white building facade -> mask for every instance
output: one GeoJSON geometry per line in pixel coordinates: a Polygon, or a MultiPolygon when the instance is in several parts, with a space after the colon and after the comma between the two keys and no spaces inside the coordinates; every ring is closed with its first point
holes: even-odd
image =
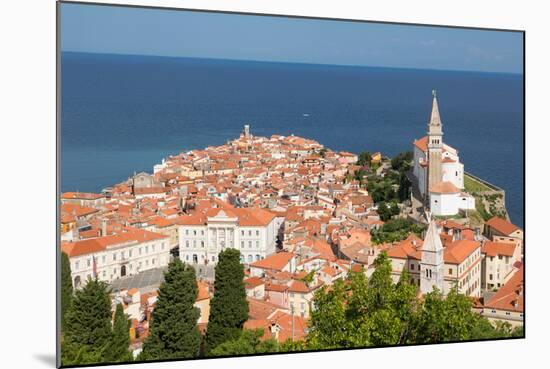
{"type": "Polygon", "coordinates": [[[227,248],[235,248],[241,252],[241,262],[247,264],[263,259],[267,256],[275,253],[279,223],[274,214],[263,209],[251,209],[247,208],[231,209],[220,209],[210,209],[204,217],[189,217],[189,221],[183,220],[179,227],[179,245],[180,257],[184,262],[206,264],[217,263],[219,253],[227,248]]]}
{"type": "Polygon", "coordinates": [[[74,288],[78,288],[90,278],[96,277],[100,280],[109,283],[118,278],[136,274],[140,272],[156,268],[167,266],[170,260],[169,237],[160,234],[138,229],[132,228],[115,235],[62,243],[62,251],[68,255],[71,267],[71,274],[74,288]]]}

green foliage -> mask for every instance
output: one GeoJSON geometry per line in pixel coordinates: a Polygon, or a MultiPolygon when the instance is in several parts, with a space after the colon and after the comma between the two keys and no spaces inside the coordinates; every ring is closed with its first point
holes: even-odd
{"type": "Polygon", "coordinates": [[[307,284],[309,284],[313,282],[316,271],[317,270],[312,270],[306,274],[301,280],[307,284]]]}
{"type": "Polygon", "coordinates": [[[472,311],[472,300],[453,289],[445,298],[436,290],[418,299],[416,286],[412,285],[408,272],[404,270],[397,284],[392,283],[391,263],[384,251],[375,260],[375,269],[369,281],[363,273],[350,273],[347,282],[336,281],[331,289],[323,288],[316,293],[314,299],[315,309],[311,314],[310,331],[306,343],[297,349],[319,349],[342,348],[421,343],[430,343],[518,336],[523,336],[522,328],[512,329],[508,323],[497,323],[495,327],[485,318],[472,311]]]}
{"type": "Polygon", "coordinates": [[[386,202],[381,202],[378,206],[378,211],[377,211],[382,221],[387,221],[393,217],[394,216],[399,214],[400,210],[396,202],[391,202],[390,204],[384,203],[386,202]]]}
{"type": "Polygon", "coordinates": [[[66,323],[66,315],[72,305],[73,293],[72,281],[70,263],[68,255],[62,251],[61,256],[61,289],[60,293],[61,303],[61,328],[63,333],[65,331],[66,323]]]}
{"type": "Polygon", "coordinates": [[[356,170],[354,174],[354,179],[360,181],[362,184],[364,180],[364,178],[367,174],[367,172],[365,170],[361,169],[357,170],[356,170]]]}
{"type": "Polygon", "coordinates": [[[319,152],[319,155],[323,158],[325,158],[327,151],[327,149],[323,147],[319,152]]]}
{"type": "Polygon", "coordinates": [[[294,341],[290,338],[289,338],[281,344],[279,344],[279,347],[278,352],[291,352],[306,351],[310,349],[307,344],[307,342],[303,340],[295,341],[294,341]]]}
{"type": "Polygon", "coordinates": [[[108,347],[112,341],[111,308],[108,285],[104,282],[94,279],[89,279],[87,283],[80,289],[76,290],[72,303],[65,317],[65,329],[63,334],[62,357],[62,361],[63,365],[69,365],[99,363],[107,361],[105,354],[108,347]]]}
{"type": "Polygon", "coordinates": [[[433,343],[466,340],[476,338],[471,335],[479,322],[480,316],[472,311],[472,301],[464,295],[458,293],[455,287],[443,298],[441,291],[435,290],[425,295],[422,309],[419,313],[414,336],[412,343],[433,343]]]}
{"type": "Polygon", "coordinates": [[[138,360],[174,359],[198,357],[201,337],[197,325],[197,321],[200,315],[199,309],[194,306],[198,291],[194,269],[189,265],[176,258],[170,262],[168,269],[164,276],[164,282],[160,285],[158,298],[150,325],[150,333],[144,343],[143,350],[138,360]]]}
{"type": "Polygon", "coordinates": [[[407,219],[390,219],[378,229],[371,229],[372,242],[375,244],[396,242],[407,238],[410,233],[414,233],[419,236],[420,236],[425,229],[425,225],[417,224],[407,219]]]}
{"type": "Polygon", "coordinates": [[[214,286],[215,292],[210,304],[210,313],[205,342],[205,351],[206,355],[210,355],[213,349],[225,342],[238,339],[241,334],[244,322],[248,319],[248,303],[246,299],[246,295],[244,283],[244,270],[240,260],[240,252],[235,249],[229,248],[219,253],[219,260],[215,270],[215,282],[214,286]]]}
{"type": "Polygon", "coordinates": [[[320,349],[348,347],[361,347],[377,345],[388,345],[402,343],[408,331],[415,305],[413,301],[415,298],[416,288],[409,283],[407,275],[399,284],[393,284],[391,276],[391,262],[385,253],[381,253],[375,261],[376,268],[369,281],[364,273],[350,273],[347,282],[337,281],[331,290],[322,289],[315,294],[315,303],[316,309],[312,312],[310,332],[308,336],[308,348],[320,349]]]}
{"type": "Polygon", "coordinates": [[[370,195],[375,203],[385,202],[389,202],[397,199],[397,193],[394,188],[397,183],[396,178],[392,177],[392,175],[386,175],[386,177],[376,176],[378,175],[372,175],[367,178],[367,189],[370,195]]]}
{"type": "Polygon", "coordinates": [[[408,151],[400,153],[393,158],[392,157],[391,163],[392,169],[393,169],[402,173],[407,171],[411,168],[412,164],[413,156],[413,152],[411,151],[408,151]]]}
{"type": "Polygon", "coordinates": [[[114,320],[112,341],[106,353],[106,360],[109,362],[125,362],[132,361],[133,357],[129,349],[130,341],[129,334],[129,330],[131,323],[126,314],[124,314],[122,304],[117,304],[114,320]]]}
{"type": "Polygon", "coordinates": [[[279,346],[276,340],[272,339],[262,340],[261,339],[264,334],[264,329],[246,330],[243,330],[238,338],[227,341],[219,345],[210,352],[210,356],[227,356],[238,355],[255,354],[273,352],[279,352],[279,346]]]}
{"type": "Polygon", "coordinates": [[[399,201],[403,202],[404,201],[408,199],[409,199],[410,193],[412,187],[412,183],[410,182],[405,174],[406,173],[401,172],[399,175],[399,186],[398,195],[399,201]]]}
{"type": "Polygon", "coordinates": [[[311,310],[310,321],[310,330],[308,336],[308,347],[312,349],[324,349],[352,347],[349,341],[350,336],[349,325],[349,321],[346,316],[346,308],[345,303],[348,290],[341,279],[335,281],[330,290],[325,286],[316,292],[314,298],[315,309],[311,310]]]}
{"type": "Polygon", "coordinates": [[[362,166],[366,166],[364,165],[370,166],[372,157],[370,152],[366,151],[365,152],[361,152],[358,157],[358,160],[356,164],[362,166]]]}
{"type": "Polygon", "coordinates": [[[481,192],[488,191],[492,191],[492,189],[472,177],[468,175],[464,175],[464,185],[466,192],[471,193],[481,192]]]}

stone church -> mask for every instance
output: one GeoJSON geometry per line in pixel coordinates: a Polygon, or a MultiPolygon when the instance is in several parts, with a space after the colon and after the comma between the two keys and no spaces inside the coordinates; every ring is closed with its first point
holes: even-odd
{"type": "Polygon", "coordinates": [[[470,195],[464,192],[464,166],[460,161],[457,150],[443,142],[443,129],[435,90],[434,89],[432,108],[427,135],[413,142],[414,161],[413,174],[416,179],[416,184],[425,207],[435,216],[448,216],[455,215],[462,209],[475,209],[475,199],[470,195]]]}

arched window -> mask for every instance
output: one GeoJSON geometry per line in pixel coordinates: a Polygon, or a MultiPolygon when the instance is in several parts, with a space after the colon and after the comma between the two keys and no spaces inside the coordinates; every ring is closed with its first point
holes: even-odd
{"type": "Polygon", "coordinates": [[[81,284],[81,280],[80,276],[76,276],[74,279],[74,286],[75,288],[79,288],[81,284]]]}

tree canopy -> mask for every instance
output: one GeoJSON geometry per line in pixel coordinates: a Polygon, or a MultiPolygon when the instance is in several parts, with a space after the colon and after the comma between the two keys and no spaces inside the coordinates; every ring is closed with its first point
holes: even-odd
{"type": "Polygon", "coordinates": [[[89,279],[85,285],[80,289],[76,290],[72,303],[65,317],[65,329],[63,333],[62,356],[62,361],[63,365],[75,365],[82,364],[99,363],[107,361],[106,352],[112,341],[112,326],[111,322],[112,316],[108,285],[104,282],[94,279],[89,279]]]}
{"type": "Polygon", "coordinates": [[[64,332],[66,325],[66,315],[72,303],[73,295],[73,290],[71,272],[69,257],[65,252],[61,252],[61,289],[60,293],[61,305],[61,328],[64,332]]]}
{"type": "Polygon", "coordinates": [[[198,291],[195,272],[192,266],[185,264],[179,259],[175,258],[170,263],[164,276],[164,280],[160,287],[155,309],[152,314],[149,336],[145,340],[139,360],[172,359],[197,357],[199,353],[201,338],[197,323],[200,313],[199,309],[194,306],[198,291]]]}
{"type": "Polygon", "coordinates": [[[241,334],[244,323],[248,318],[248,303],[246,299],[246,295],[244,283],[244,271],[243,266],[240,262],[240,252],[232,247],[220,252],[215,271],[214,295],[211,300],[209,321],[205,341],[205,351],[206,355],[213,355],[213,350],[224,342],[238,339],[241,334]]]}
{"type": "Polygon", "coordinates": [[[372,229],[371,232],[372,240],[374,244],[387,243],[403,240],[413,233],[420,237],[425,228],[425,225],[418,224],[406,219],[399,218],[397,219],[390,219],[378,229],[372,229]]]}
{"type": "Polygon", "coordinates": [[[280,349],[277,341],[272,338],[265,340],[261,339],[264,334],[264,329],[258,329],[252,330],[244,329],[238,338],[227,341],[219,345],[209,353],[213,356],[227,356],[236,355],[255,354],[271,352],[276,352],[280,349]]]}

